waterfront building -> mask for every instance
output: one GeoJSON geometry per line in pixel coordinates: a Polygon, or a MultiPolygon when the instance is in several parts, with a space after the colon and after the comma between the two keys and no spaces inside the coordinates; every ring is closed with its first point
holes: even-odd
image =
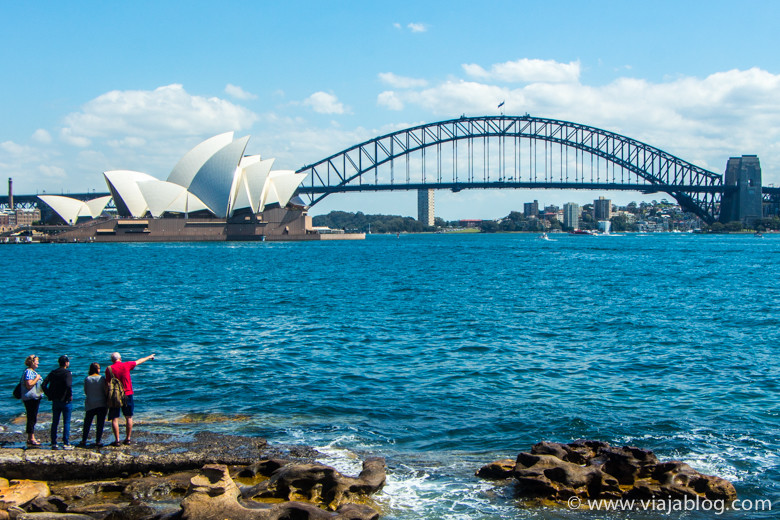
{"type": "Polygon", "coordinates": [[[422,189],[418,191],[418,221],[426,226],[434,226],[435,218],[434,190],[430,189],[422,189]]]}
{"type": "Polygon", "coordinates": [[[459,222],[459,226],[463,228],[476,228],[481,226],[484,220],[478,219],[460,219],[459,222]]]}
{"type": "Polygon", "coordinates": [[[594,219],[598,221],[601,220],[608,220],[612,217],[612,213],[611,208],[612,207],[610,199],[605,199],[602,195],[598,200],[594,200],[593,207],[594,215],[594,219]]]}
{"type": "Polygon", "coordinates": [[[531,203],[524,203],[524,216],[528,218],[538,218],[539,214],[539,205],[538,200],[535,200],[531,203]]]}
{"type": "Polygon", "coordinates": [[[123,170],[106,171],[103,175],[111,195],[86,202],[66,197],[45,195],[38,196],[67,224],[74,225],[85,219],[93,219],[100,216],[109,200],[113,199],[119,217],[139,219],[147,217],[158,218],[165,216],[195,216],[227,219],[238,213],[260,213],[265,207],[287,206],[305,176],[290,170],[271,170],[274,159],[262,160],[259,155],[243,156],[249,136],[234,140],[232,131],[213,137],[199,144],[182,157],[164,181],[142,172],[123,170]]]}
{"type": "Polygon", "coordinates": [[[322,234],[313,230],[311,219],[307,214],[308,207],[294,194],[306,175],[289,170],[272,170],[274,159],[262,159],[260,155],[244,156],[249,136],[234,140],[233,131],[213,137],[199,144],[182,157],[164,181],[142,172],[123,170],[105,171],[104,177],[111,195],[86,201],[66,197],[42,195],[38,198],[48,205],[69,228],[58,233],[53,240],[61,241],[112,242],[141,241],[145,242],[246,240],[297,240],[362,239],[364,234],[322,234]],[[113,198],[117,219],[105,214],[106,203],[113,198]],[[83,223],[101,217],[97,222],[83,223]]]}
{"type": "Polygon", "coordinates": [[[565,203],[563,210],[563,223],[564,227],[572,229],[579,229],[580,206],[575,203],[565,203]]]}
{"type": "Polygon", "coordinates": [[[41,217],[41,213],[39,209],[35,208],[31,209],[26,209],[18,208],[16,209],[9,209],[0,213],[0,232],[5,232],[14,230],[18,228],[30,226],[39,221],[41,217]]]}

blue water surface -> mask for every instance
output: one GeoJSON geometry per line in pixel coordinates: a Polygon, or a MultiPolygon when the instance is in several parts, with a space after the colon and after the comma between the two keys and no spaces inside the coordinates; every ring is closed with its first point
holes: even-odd
{"type": "MultiPolygon", "coordinates": [[[[68,354],[78,381],[92,360],[104,363],[115,349],[131,360],[156,352],[159,358],[134,371],[138,428],[163,431],[198,428],[267,437],[270,442],[296,442],[319,447],[331,463],[346,472],[358,472],[360,460],[369,454],[388,457],[388,485],[377,498],[385,518],[604,518],[592,512],[525,508],[515,500],[511,487],[474,478],[474,471],[491,460],[512,458],[541,440],[564,442],[587,438],[651,449],[662,459],[681,459],[701,471],[733,480],[742,499],[770,499],[780,509],[780,424],[778,343],[780,339],[780,237],[667,234],[587,237],[552,233],[549,242],[529,234],[368,236],[366,240],[293,243],[51,244],[0,247],[6,277],[2,323],[5,367],[0,381],[9,391],[0,401],[0,421],[15,431],[24,427],[11,422],[24,412],[10,394],[29,353],[40,355],[42,373],[54,367],[59,354],[68,354]]],[[[664,513],[631,513],[613,517],[668,518],[664,513]]],[[[722,518],[772,517],[731,511],[722,518]]],[[[671,513],[682,518],[710,518],[711,513],[671,513]]]]}

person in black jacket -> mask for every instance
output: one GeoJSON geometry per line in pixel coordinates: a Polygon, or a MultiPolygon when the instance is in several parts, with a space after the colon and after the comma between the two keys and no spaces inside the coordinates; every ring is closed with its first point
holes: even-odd
{"type": "Polygon", "coordinates": [[[58,449],[57,440],[57,432],[61,415],[63,422],[63,448],[67,450],[74,448],[69,443],[70,427],[70,423],[72,411],[72,374],[69,369],[69,358],[64,355],[59,357],[58,361],[59,367],[51,372],[45,379],[43,385],[44,394],[52,401],[52,421],[50,433],[51,437],[51,446],[54,450],[58,449]]]}

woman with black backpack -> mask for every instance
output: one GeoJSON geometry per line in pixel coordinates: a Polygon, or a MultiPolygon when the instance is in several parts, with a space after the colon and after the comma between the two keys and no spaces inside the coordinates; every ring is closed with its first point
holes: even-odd
{"type": "Polygon", "coordinates": [[[34,430],[37,420],[37,416],[42,395],[43,395],[41,386],[42,380],[41,376],[36,372],[39,364],[39,358],[34,355],[30,355],[25,360],[26,368],[22,377],[21,386],[22,391],[21,398],[25,406],[26,415],[27,421],[26,425],[27,441],[27,445],[33,447],[40,446],[40,442],[35,439],[34,430]]]}

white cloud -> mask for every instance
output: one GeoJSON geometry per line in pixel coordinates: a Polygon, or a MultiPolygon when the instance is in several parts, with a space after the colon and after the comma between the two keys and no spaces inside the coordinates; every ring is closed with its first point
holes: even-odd
{"type": "Polygon", "coordinates": [[[47,165],[39,165],[38,170],[42,176],[51,179],[57,179],[59,180],[67,178],[67,174],[63,168],[57,166],[47,165]]]}
{"type": "Polygon", "coordinates": [[[304,100],[303,104],[311,107],[315,112],[323,114],[344,114],[346,111],[344,105],[338,101],[337,97],[332,94],[320,91],[314,93],[305,100],[304,100]]]}
{"type": "Polygon", "coordinates": [[[256,95],[246,91],[242,88],[231,84],[227,84],[224,90],[229,95],[237,99],[244,100],[256,99],[258,97],[256,95]]]}
{"type": "Polygon", "coordinates": [[[412,32],[417,33],[426,32],[428,28],[427,25],[420,23],[409,23],[407,26],[412,32]]]}
{"type": "Polygon", "coordinates": [[[575,61],[567,63],[562,63],[551,60],[525,59],[526,58],[492,65],[489,71],[476,64],[466,64],[462,66],[467,75],[480,80],[491,80],[510,83],[526,83],[533,82],[556,83],[574,83],[579,80],[580,72],[580,61],[575,61]]]}
{"type": "Polygon", "coordinates": [[[464,113],[475,114],[495,113],[496,106],[504,99],[510,99],[510,91],[503,87],[459,80],[449,80],[445,82],[427,89],[416,91],[406,91],[393,93],[396,98],[395,103],[403,103],[425,107],[434,114],[448,116],[459,115],[464,113]]]}
{"type": "MultiPolygon", "coordinates": [[[[704,78],[680,77],[656,81],[623,76],[601,86],[580,83],[580,62],[562,63],[539,60],[520,60],[492,65],[465,65],[445,81],[405,77],[386,72],[377,76],[384,86],[376,91],[376,105],[391,111],[404,110],[403,116],[385,114],[378,127],[334,128],[329,122],[317,127],[313,113],[293,117],[282,112],[259,115],[226,100],[188,94],[180,84],[149,91],[114,91],[89,101],[79,111],[66,116],[58,137],[77,148],[65,146],[54,136],[54,144],[45,143],[46,130],[36,131],[28,142],[17,140],[0,143],[0,166],[12,176],[19,192],[103,189],[102,170],[131,168],[164,178],[182,154],[203,139],[227,130],[246,130],[253,135],[247,151],[277,158],[276,168],[296,169],[360,142],[391,131],[466,114],[472,116],[498,114],[497,105],[504,100],[506,115],[530,115],[561,119],[603,128],[637,139],[716,172],[723,172],[728,156],[757,153],[762,161],[765,185],[780,182],[780,98],[780,75],[759,69],[720,71],[704,78]]],[[[345,114],[349,109],[332,93],[316,92],[303,101],[289,103],[281,92],[274,96],[284,107],[305,105],[319,114],[345,114]]],[[[516,198],[508,197],[505,210],[474,199],[474,215],[495,218],[517,208],[516,198]]],[[[337,209],[356,210],[340,196],[328,197],[337,209]]],[[[486,192],[488,200],[501,201],[505,192],[486,192]]],[[[454,196],[463,208],[468,191],[454,196]]],[[[549,201],[564,192],[551,192],[543,196],[549,201]]],[[[450,218],[469,216],[452,209],[450,218]]]]}
{"type": "Polygon", "coordinates": [[[398,111],[402,110],[404,106],[403,102],[399,98],[393,91],[384,91],[378,95],[377,99],[377,103],[379,106],[383,106],[391,110],[398,111]]]}
{"type": "MultiPolygon", "coordinates": [[[[723,172],[728,156],[757,153],[762,161],[766,182],[780,182],[780,174],[773,165],[780,163],[780,99],[780,76],[757,68],[716,73],[704,78],[685,77],[659,82],[623,77],[605,85],[595,86],[583,85],[575,81],[549,82],[555,75],[536,73],[544,79],[514,89],[488,81],[467,81],[452,79],[427,88],[384,92],[378,97],[378,104],[394,110],[404,106],[408,110],[417,108],[440,117],[455,117],[461,114],[475,115],[496,114],[498,103],[505,99],[504,111],[509,115],[528,113],[533,115],[573,121],[617,132],[665,150],[684,159],[717,172],[723,172]]],[[[493,66],[486,78],[496,80],[510,76],[509,69],[493,66]]]]}
{"type": "Polygon", "coordinates": [[[107,143],[110,146],[116,148],[141,148],[147,146],[148,142],[145,138],[129,136],[122,139],[116,139],[108,140],[107,143]]]}
{"type": "Polygon", "coordinates": [[[37,142],[43,144],[48,144],[52,142],[52,138],[49,132],[44,129],[37,129],[32,135],[32,139],[37,142]]]}
{"type": "Polygon", "coordinates": [[[12,156],[23,156],[28,154],[32,151],[29,147],[21,145],[12,141],[7,141],[0,143],[0,150],[12,156]]]}
{"type": "Polygon", "coordinates": [[[191,95],[179,83],[160,87],[152,91],[111,91],[86,103],[79,112],[72,113],[65,117],[61,135],[66,142],[78,146],[89,146],[94,138],[119,138],[136,137],[152,140],[170,136],[210,135],[229,130],[240,130],[250,127],[257,119],[256,114],[241,106],[216,97],[209,98],[191,95]]]}
{"type": "Polygon", "coordinates": [[[396,23],[393,24],[393,27],[400,30],[402,28],[401,24],[396,22],[396,23]]]}
{"type": "Polygon", "coordinates": [[[379,73],[378,76],[382,82],[389,85],[394,88],[419,88],[427,86],[428,84],[427,80],[422,79],[399,76],[393,73],[379,73]]]}

